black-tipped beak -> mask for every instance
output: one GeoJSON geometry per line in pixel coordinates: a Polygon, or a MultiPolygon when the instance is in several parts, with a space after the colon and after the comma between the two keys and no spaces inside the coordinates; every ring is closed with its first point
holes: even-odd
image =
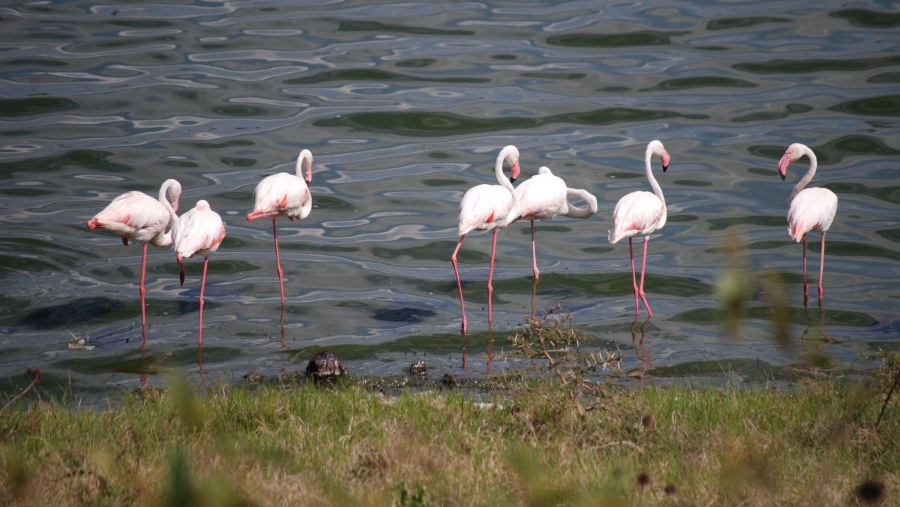
{"type": "Polygon", "coordinates": [[[662,164],[662,168],[663,172],[666,172],[669,166],[668,164],[664,164],[663,166],[662,164]]]}

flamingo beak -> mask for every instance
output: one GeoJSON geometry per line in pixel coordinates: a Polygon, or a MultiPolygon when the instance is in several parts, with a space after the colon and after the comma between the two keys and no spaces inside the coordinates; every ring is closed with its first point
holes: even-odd
{"type": "Polygon", "coordinates": [[[670,162],[670,157],[668,153],[664,152],[661,156],[661,160],[663,172],[666,172],[669,166],[670,162]]]}
{"type": "Polygon", "coordinates": [[[520,166],[518,161],[515,161],[512,166],[511,171],[511,175],[510,182],[514,182],[519,178],[520,174],[520,166]]]}
{"type": "Polygon", "coordinates": [[[784,181],[786,178],[787,168],[791,161],[791,152],[786,152],[781,158],[778,163],[778,167],[781,178],[784,181]]]}
{"type": "Polygon", "coordinates": [[[306,172],[305,179],[307,184],[310,184],[312,180],[312,161],[310,161],[306,168],[306,172]]]}

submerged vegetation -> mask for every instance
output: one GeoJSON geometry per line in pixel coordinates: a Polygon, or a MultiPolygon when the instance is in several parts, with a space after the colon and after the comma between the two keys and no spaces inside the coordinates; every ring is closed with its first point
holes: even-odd
{"type": "Polygon", "coordinates": [[[0,409],[0,504],[9,505],[642,505],[850,505],[894,501],[900,488],[900,424],[889,400],[900,368],[896,355],[885,355],[882,369],[865,383],[818,378],[785,388],[754,389],[644,385],[627,389],[613,382],[587,382],[580,368],[602,367],[610,362],[577,360],[569,348],[578,337],[568,331],[566,318],[551,319],[535,319],[513,342],[523,353],[546,358],[554,376],[499,382],[479,394],[477,402],[470,391],[427,389],[387,397],[368,383],[342,379],[336,382],[286,382],[207,385],[201,393],[175,375],[165,390],[137,391],[107,410],[74,409],[64,400],[9,404],[0,409]]]}

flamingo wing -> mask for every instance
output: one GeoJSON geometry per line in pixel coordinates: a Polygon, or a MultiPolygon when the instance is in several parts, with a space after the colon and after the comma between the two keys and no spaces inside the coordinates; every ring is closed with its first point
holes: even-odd
{"type": "Polygon", "coordinates": [[[666,217],[665,206],[654,193],[643,191],[636,191],[626,195],[619,200],[613,212],[613,229],[609,233],[609,242],[615,243],[622,239],[639,235],[647,235],[664,226],[666,217]]]}
{"type": "Polygon", "coordinates": [[[825,232],[830,228],[837,211],[838,198],[833,192],[825,188],[808,188],[797,194],[791,202],[788,217],[788,231],[793,240],[799,242],[807,232],[815,230],[825,232]]]}

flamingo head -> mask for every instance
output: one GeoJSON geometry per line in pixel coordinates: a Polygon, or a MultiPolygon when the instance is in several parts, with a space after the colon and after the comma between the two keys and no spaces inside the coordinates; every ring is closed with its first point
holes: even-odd
{"type": "Polygon", "coordinates": [[[788,167],[790,163],[795,161],[803,156],[804,152],[800,145],[796,143],[790,145],[779,161],[778,166],[779,172],[782,180],[785,180],[788,167]]]}
{"type": "Polygon", "coordinates": [[[670,162],[670,156],[667,151],[663,151],[661,155],[661,160],[662,168],[663,172],[666,172],[669,166],[670,162]]]}
{"type": "Polygon", "coordinates": [[[519,178],[520,174],[520,167],[518,159],[515,159],[512,164],[511,171],[511,177],[509,181],[514,182],[519,178]]]}
{"type": "Polygon", "coordinates": [[[173,210],[177,213],[181,195],[182,193],[182,189],[181,184],[176,180],[170,179],[165,181],[162,188],[165,188],[166,197],[173,210]]]}

